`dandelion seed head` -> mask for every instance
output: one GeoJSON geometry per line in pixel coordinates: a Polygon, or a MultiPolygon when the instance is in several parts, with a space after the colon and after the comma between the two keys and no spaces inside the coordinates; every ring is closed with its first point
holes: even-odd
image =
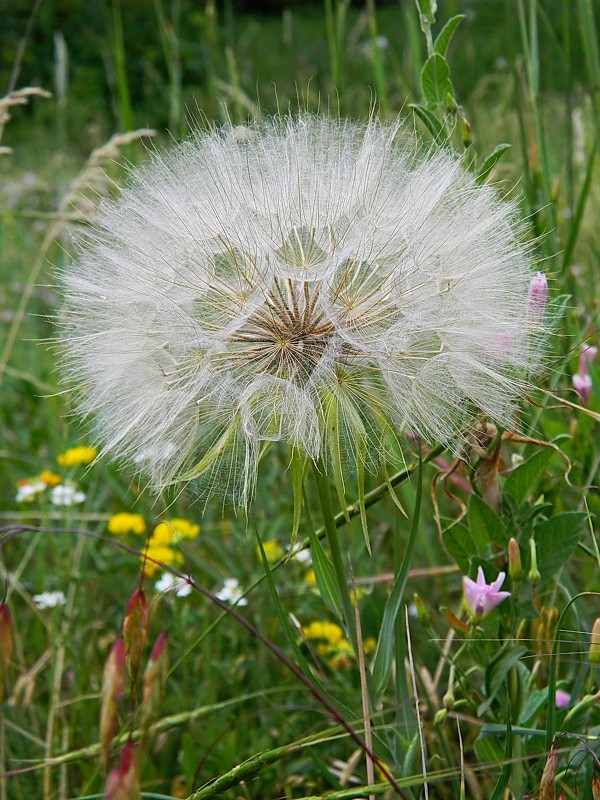
{"type": "Polygon", "coordinates": [[[78,389],[80,411],[93,420],[104,449],[143,471],[156,490],[178,481],[192,481],[244,504],[253,494],[261,443],[280,440],[314,459],[373,467],[395,449],[397,432],[407,426],[430,441],[454,442],[479,410],[509,427],[526,377],[540,353],[532,343],[542,327],[540,302],[531,310],[530,284],[533,276],[514,206],[500,201],[494,189],[477,185],[456,160],[444,152],[423,152],[398,124],[360,124],[308,116],[276,119],[246,128],[205,131],[131,172],[130,182],[117,200],[105,203],[94,226],[82,237],[75,265],[65,273],[66,300],[64,323],[66,377],[78,389]]]}

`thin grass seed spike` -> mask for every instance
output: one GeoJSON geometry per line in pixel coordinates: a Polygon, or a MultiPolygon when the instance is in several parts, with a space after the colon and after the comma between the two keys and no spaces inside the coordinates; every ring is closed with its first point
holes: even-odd
{"type": "Polygon", "coordinates": [[[64,274],[66,299],[62,322],[66,378],[77,392],[79,411],[92,422],[105,451],[134,466],[156,490],[192,480],[200,492],[247,504],[253,495],[261,443],[279,440],[330,469],[376,469],[379,461],[397,454],[396,432],[406,427],[433,443],[456,443],[479,411],[512,428],[515,403],[541,351],[535,340],[543,324],[543,311],[529,299],[532,274],[514,204],[500,201],[494,188],[479,185],[448,152],[425,151],[398,123],[360,123],[304,116],[202,132],[133,171],[118,200],[105,203],[94,225],[81,238],[76,262],[64,274]]]}

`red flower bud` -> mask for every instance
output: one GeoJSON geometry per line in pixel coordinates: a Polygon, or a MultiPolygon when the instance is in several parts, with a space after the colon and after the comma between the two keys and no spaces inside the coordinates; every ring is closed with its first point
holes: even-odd
{"type": "Polygon", "coordinates": [[[139,588],[134,591],[128,603],[123,624],[123,635],[127,664],[132,683],[136,681],[140,666],[142,654],[147,638],[149,614],[147,601],[143,589],[139,588]]]}
{"type": "Polygon", "coordinates": [[[12,618],[7,605],[3,601],[0,605],[0,700],[3,695],[5,682],[7,677],[8,667],[13,651],[12,618]]]}
{"type": "Polygon", "coordinates": [[[143,681],[143,692],[141,704],[141,729],[146,732],[149,726],[159,715],[164,698],[168,668],[168,654],[166,633],[162,632],[155,641],[149,661],[146,668],[143,681]]]}
{"type": "Polygon", "coordinates": [[[125,746],[119,767],[111,771],[108,777],[106,791],[104,796],[104,800],[137,800],[140,798],[139,775],[139,767],[135,753],[135,747],[130,739],[125,746]]]}
{"type": "Polygon", "coordinates": [[[118,638],[113,645],[105,664],[102,683],[100,719],[100,741],[102,748],[104,764],[108,759],[110,743],[119,729],[118,706],[124,689],[126,668],[125,661],[125,646],[122,638],[118,638]]]}

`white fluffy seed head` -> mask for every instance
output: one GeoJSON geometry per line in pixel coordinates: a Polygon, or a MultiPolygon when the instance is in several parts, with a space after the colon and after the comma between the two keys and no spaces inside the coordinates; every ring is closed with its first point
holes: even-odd
{"type": "Polygon", "coordinates": [[[360,462],[370,467],[389,452],[389,440],[405,426],[433,442],[455,442],[479,410],[510,427],[516,400],[540,350],[535,341],[543,320],[528,307],[528,288],[532,275],[514,206],[500,201],[492,187],[477,186],[455,158],[444,152],[423,153],[398,124],[356,123],[306,116],[273,120],[247,128],[203,132],[132,172],[130,182],[116,201],[105,204],[93,228],[82,237],[76,264],[65,274],[66,302],[63,321],[66,375],[79,394],[79,409],[92,420],[106,451],[137,466],[157,491],[177,481],[195,481],[242,504],[252,497],[261,442],[282,441],[311,458],[350,468],[360,462]]]}

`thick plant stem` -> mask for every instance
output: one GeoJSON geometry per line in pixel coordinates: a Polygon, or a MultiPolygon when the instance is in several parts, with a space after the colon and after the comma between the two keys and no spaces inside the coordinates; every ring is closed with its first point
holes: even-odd
{"type": "Polygon", "coordinates": [[[331,560],[339,590],[346,630],[352,644],[354,651],[358,656],[357,638],[353,604],[350,596],[348,574],[345,564],[332,503],[331,493],[325,469],[321,461],[313,465],[313,471],[321,508],[326,539],[330,552],[331,560]]]}

